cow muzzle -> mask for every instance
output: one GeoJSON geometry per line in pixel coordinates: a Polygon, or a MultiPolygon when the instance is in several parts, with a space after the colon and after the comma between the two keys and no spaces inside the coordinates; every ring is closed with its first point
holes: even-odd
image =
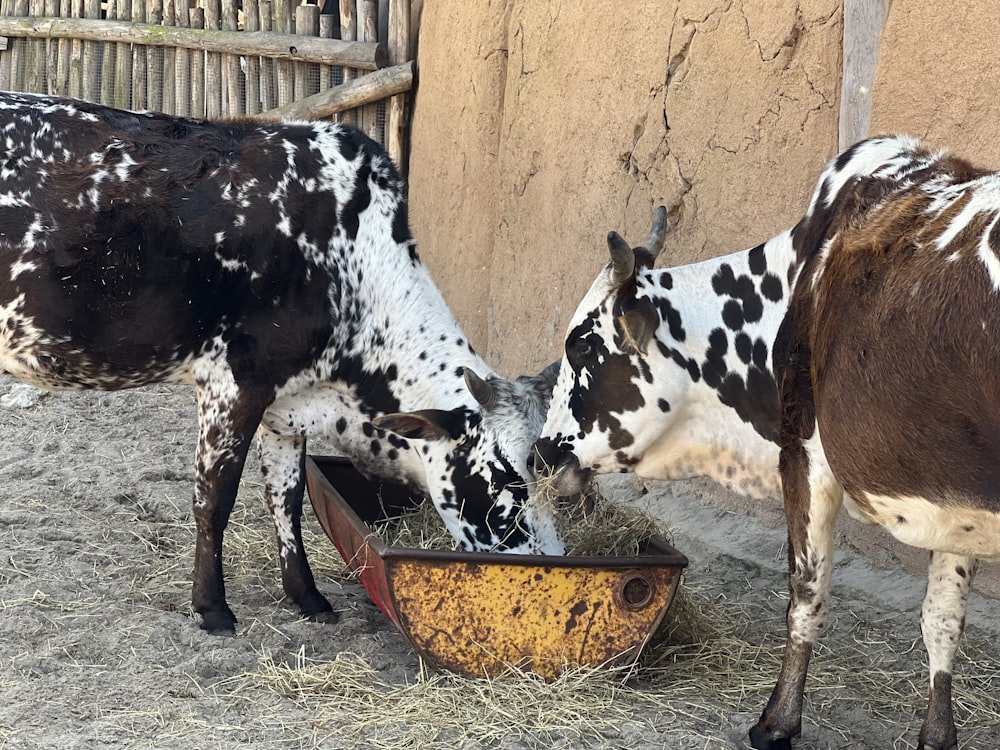
{"type": "Polygon", "coordinates": [[[532,468],[537,478],[551,492],[557,496],[563,497],[580,493],[584,490],[591,477],[591,472],[582,468],[578,459],[566,445],[547,438],[536,440],[531,456],[532,468]]]}

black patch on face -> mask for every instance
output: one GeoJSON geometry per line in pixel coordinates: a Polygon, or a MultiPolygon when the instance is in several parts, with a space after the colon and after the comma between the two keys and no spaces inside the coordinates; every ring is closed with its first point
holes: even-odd
{"type": "Polygon", "coordinates": [[[633,439],[614,414],[640,410],[646,403],[637,385],[643,374],[627,355],[611,352],[601,337],[593,330],[596,312],[572,330],[567,338],[566,345],[567,359],[574,373],[575,385],[570,394],[570,410],[585,435],[595,429],[608,434],[610,442],[619,446],[629,445],[633,439]],[[585,370],[589,376],[589,383],[584,386],[581,375],[585,370]]]}
{"type": "Polygon", "coordinates": [[[461,509],[462,518],[472,528],[464,530],[468,540],[467,549],[473,546],[485,547],[493,543],[494,536],[501,540],[499,547],[503,549],[523,545],[529,541],[529,533],[518,524],[519,511],[527,504],[529,497],[525,480],[497,450],[487,464],[491,475],[489,480],[474,469],[474,461],[469,457],[480,442],[480,434],[477,428],[481,423],[480,414],[465,410],[473,429],[462,429],[464,437],[449,456],[448,463],[451,479],[458,497],[449,497],[451,508],[461,509]],[[499,508],[493,498],[505,488],[513,495],[513,506],[507,509],[499,508]]]}

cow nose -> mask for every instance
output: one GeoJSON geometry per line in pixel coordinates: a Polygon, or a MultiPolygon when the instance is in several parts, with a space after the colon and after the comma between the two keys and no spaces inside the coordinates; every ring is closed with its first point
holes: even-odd
{"type": "Polygon", "coordinates": [[[529,468],[537,478],[553,473],[556,467],[559,457],[560,452],[558,446],[551,439],[543,438],[536,441],[530,453],[528,460],[529,468]]]}

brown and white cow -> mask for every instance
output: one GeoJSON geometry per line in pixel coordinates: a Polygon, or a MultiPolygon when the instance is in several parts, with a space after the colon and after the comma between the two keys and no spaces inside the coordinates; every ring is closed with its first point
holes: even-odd
{"type": "Polygon", "coordinates": [[[300,541],[306,439],[322,434],[366,472],[405,481],[430,494],[449,529],[466,549],[562,553],[562,544],[550,508],[529,505],[527,458],[543,419],[555,371],[515,381],[499,380],[472,350],[421,263],[410,234],[403,183],[382,148],[354,129],[331,123],[204,122],[149,113],[126,112],[74,100],[4,92],[0,97],[0,370],[41,387],[119,389],[155,383],[184,383],[196,388],[199,424],[193,505],[197,528],[192,602],[206,631],[229,632],[237,622],[224,597],[222,540],[252,438],[257,433],[267,501],[274,516],[285,592],[308,618],[332,619],[331,604],[318,592],[300,541]]]}
{"type": "Polygon", "coordinates": [[[835,518],[843,503],[853,516],[880,524],[905,543],[932,550],[921,623],[930,666],[930,703],[917,745],[923,750],[957,748],[951,701],[952,663],[963,630],[966,602],[977,559],[1000,560],[1000,176],[900,136],[864,140],[841,154],[823,171],[806,214],[795,227],[752,249],[689,266],[653,271],[653,261],[663,242],[666,214],[660,209],[649,242],[633,251],[615,232],[608,237],[613,260],[595,282],[572,319],[550,411],[536,450],[562,492],[574,491],[591,474],[622,470],[664,480],[704,474],[750,496],[783,495],[788,525],[790,582],[787,645],[776,688],[749,738],[755,748],[787,748],[800,731],[804,682],[813,646],[827,619],[835,518]]]}

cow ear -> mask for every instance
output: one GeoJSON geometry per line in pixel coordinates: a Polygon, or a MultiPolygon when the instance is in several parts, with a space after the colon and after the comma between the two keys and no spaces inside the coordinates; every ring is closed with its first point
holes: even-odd
{"type": "Polygon", "coordinates": [[[388,414],[374,418],[371,422],[376,428],[394,433],[405,438],[424,440],[440,440],[457,439],[463,428],[463,417],[455,411],[450,411],[429,409],[411,412],[388,414]]]}
{"type": "Polygon", "coordinates": [[[637,353],[645,356],[647,352],[649,343],[653,337],[659,325],[659,318],[654,305],[648,298],[643,298],[636,306],[619,316],[617,320],[624,340],[622,350],[628,353],[637,353]]]}

